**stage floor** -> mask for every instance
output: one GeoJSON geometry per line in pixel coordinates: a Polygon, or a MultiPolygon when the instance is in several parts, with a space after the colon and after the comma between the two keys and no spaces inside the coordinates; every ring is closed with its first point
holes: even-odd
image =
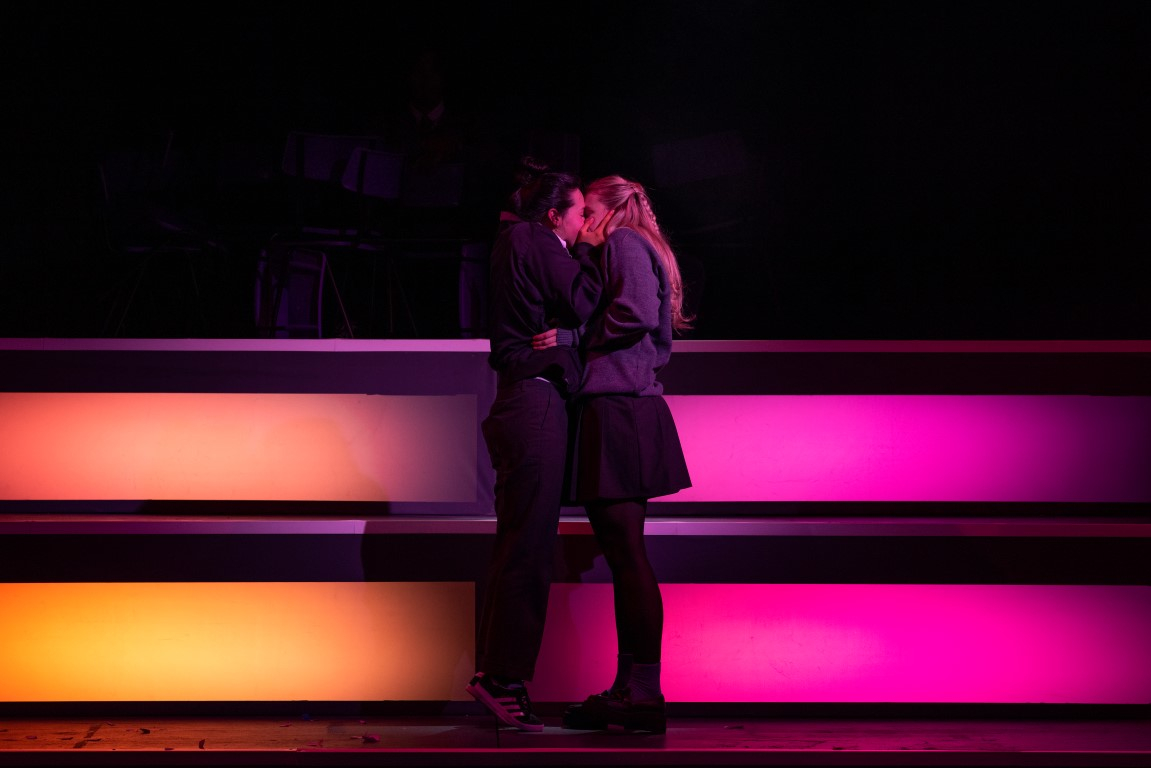
{"type": "Polygon", "coordinates": [[[486,715],[288,718],[262,717],[0,718],[0,765],[533,765],[971,766],[1124,766],[1151,767],[1151,721],[1144,719],[1092,720],[918,720],[912,719],[670,718],[666,735],[562,730],[558,716],[546,717],[542,734],[495,728],[493,718],[486,715]]]}

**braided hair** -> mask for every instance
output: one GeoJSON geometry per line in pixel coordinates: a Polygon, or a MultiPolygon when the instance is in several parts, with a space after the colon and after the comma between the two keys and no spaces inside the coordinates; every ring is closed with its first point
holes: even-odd
{"type": "Polygon", "coordinates": [[[626,227],[633,229],[650,241],[658,254],[668,279],[671,291],[672,327],[681,332],[691,328],[694,317],[686,314],[684,307],[683,283],[675,254],[659,225],[647,193],[642,184],[616,175],[610,175],[591,182],[585,190],[585,196],[595,196],[602,200],[606,208],[615,210],[611,223],[611,228],[626,227]]]}

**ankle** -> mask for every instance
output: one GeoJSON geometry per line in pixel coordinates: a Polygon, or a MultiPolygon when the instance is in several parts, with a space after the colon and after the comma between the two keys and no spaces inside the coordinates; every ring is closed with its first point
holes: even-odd
{"type": "Polygon", "coordinates": [[[616,675],[609,689],[610,692],[617,693],[623,692],[627,688],[634,660],[632,654],[620,652],[617,656],[617,668],[616,675]]]}
{"type": "Polygon", "coordinates": [[[661,675],[661,664],[657,662],[650,664],[633,664],[629,682],[630,698],[634,701],[656,701],[663,698],[660,681],[661,675]]]}

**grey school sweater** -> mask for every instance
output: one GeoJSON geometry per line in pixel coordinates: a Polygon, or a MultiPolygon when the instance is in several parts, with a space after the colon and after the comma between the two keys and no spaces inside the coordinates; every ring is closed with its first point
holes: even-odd
{"type": "Polygon", "coordinates": [[[631,228],[619,228],[609,235],[600,252],[600,270],[604,283],[604,292],[599,306],[587,325],[582,343],[585,361],[584,379],[580,396],[612,393],[645,396],[662,394],[663,388],[656,376],[669,360],[672,344],[670,289],[666,275],[655,249],[647,239],[631,228]]]}

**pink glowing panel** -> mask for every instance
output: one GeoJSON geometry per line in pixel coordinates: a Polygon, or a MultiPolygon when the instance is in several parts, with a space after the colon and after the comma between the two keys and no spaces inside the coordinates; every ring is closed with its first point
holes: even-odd
{"type": "MultiPolygon", "coordinates": [[[[1151,586],[1128,586],[800,584],[666,584],[662,687],[670,700],[700,702],[882,702],[1147,704],[1151,692],[1151,586]]],[[[613,675],[616,651],[610,584],[557,584],[553,586],[542,655],[531,695],[539,701],[576,701],[609,685],[613,675]]]]}
{"type": "Polygon", "coordinates": [[[754,396],[667,396],[686,454],[694,486],[660,501],[940,501],[1063,502],[1149,502],[1151,496],[1151,397],[1037,396],[944,396],[930,395],[754,396]]]}
{"type": "Polygon", "coordinates": [[[385,501],[472,501],[476,499],[478,437],[476,396],[397,396],[326,394],[52,393],[0,393],[0,499],[181,499],[385,501]]]}

